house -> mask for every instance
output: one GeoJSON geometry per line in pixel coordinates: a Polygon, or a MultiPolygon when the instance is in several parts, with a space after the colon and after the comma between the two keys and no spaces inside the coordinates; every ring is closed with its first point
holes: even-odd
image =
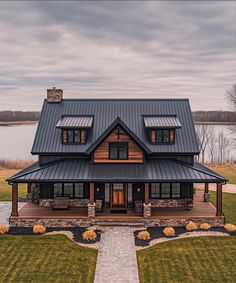
{"type": "Polygon", "coordinates": [[[11,225],[31,225],[36,223],[43,223],[49,226],[66,225],[78,225],[86,223],[97,223],[117,219],[121,221],[138,221],[156,225],[180,225],[191,219],[199,222],[206,221],[216,224],[222,224],[224,220],[222,209],[222,186],[228,180],[204,166],[194,162],[194,157],[199,154],[199,150],[189,102],[189,99],[63,99],[63,90],[54,88],[47,90],[47,98],[44,102],[31,154],[39,156],[37,162],[8,179],[8,183],[12,185],[12,212],[10,220],[11,225]],[[18,183],[28,183],[27,204],[18,212],[18,183]],[[208,183],[215,183],[217,187],[217,201],[216,210],[209,202],[208,183]],[[194,183],[205,183],[205,191],[201,194],[194,190],[194,183]],[[58,202],[66,206],[67,210],[52,210],[58,202]]]}

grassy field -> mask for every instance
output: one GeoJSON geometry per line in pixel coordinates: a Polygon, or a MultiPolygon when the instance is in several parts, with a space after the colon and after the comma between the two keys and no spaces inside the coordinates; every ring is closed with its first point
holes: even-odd
{"type": "MultiPolygon", "coordinates": [[[[0,201],[7,201],[11,200],[11,186],[6,183],[5,181],[9,176],[13,175],[19,171],[21,170],[7,169],[3,169],[1,170],[0,171],[0,201]]],[[[25,184],[19,184],[18,189],[19,193],[19,197],[24,197],[26,194],[27,189],[25,184]]]]}
{"type": "Polygon", "coordinates": [[[236,164],[232,164],[218,165],[214,165],[206,164],[208,165],[206,166],[215,171],[219,174],[227,178],[231,184],[236,184],[236,164]]]}
{"type": "MultiPolygon", "coordinates": [[[[226,224],[227,223],[231,223],[236,225],[236,194],[230,193],[223,193],[223,210],[225,217],[226,224]]],[[[216,192],[211,191],[210,193],[211,195],[211,200],[215,207],[216,205],[216,192]]]]}
{"type": "Polygon", "coordinates": [[[203,283],[214,282],[236,282],[236,237],[199,237],[166,242],[137,252],[140,280],[141,283],[158,282],[158,283],[165,282],[199,282],[203,283]]]}
{"type": "Polygon", "coordinates": [[[65,282],[92,283],[94,278],[95,268],[97,255],[97,251],[79,246],[74,243],[63,235],[45,236],[13,236],[5,235],[0,237],[0,282],[65,282]]]}

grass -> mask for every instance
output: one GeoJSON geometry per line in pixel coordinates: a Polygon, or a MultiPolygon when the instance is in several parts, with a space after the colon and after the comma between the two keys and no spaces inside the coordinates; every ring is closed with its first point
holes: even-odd
{"type": "Polygon", "coordinates": [[[79,246],[74,243],[63,235],[43,236],[15,236],[5,235],[0,237],[0,282],[65,282],[92,283],[94,278],[95,268],[97,255],[97,251],[79,246]]]}
{"type": "Polygon", "coordinates": [[[206,164],[208,165],[206,166],[215,171],[219,174],[223,176],[230,181],[229,182],[229,183],[234,184],[236,184],[236,164],[230,164],[218,165],[206,164]]]}
{"type": "MultiPolygon", "coordinates": [[[[19,171],[19,170],[2,169],[1,171],[0,169],[0,201],[10,201],[12,197],[12,193],[11,186],[6,183],[5,181],[8,177],[13,175],[19,171]]],[[[18,193],[19,197],[23,197],[26,196],[27,188],[26,184],[19,184],[18,187],[18,193]]]]}
{"type": "MultiPolygon", "coordinates": [[[[227,223],[236,224],[236,194],[232,193],[223,193],[223,210],[225,217],[226,224],[227,223]]],[[[211,197],[211,202],[212,202],[215,207],[216,205],[216,192],[212,191],[210,191],[211,197]]]]}
{"type": "Polygon", "coordinates": [[[203,283],[214,282],[236,282],[236,237],[197,237],[195,238],[181,239],[160,244],[154,246],[137,252],[140,281],[141,283],[162,282],[199,282],[203,283]]]}

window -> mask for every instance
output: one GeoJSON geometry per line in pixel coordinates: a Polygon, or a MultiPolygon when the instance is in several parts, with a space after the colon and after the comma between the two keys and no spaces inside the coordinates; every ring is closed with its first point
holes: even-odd
{"type": "Polygon", "coordinates": [[[151,183],[151,198],[160,198],[160,183],[151,183]]]}
{"type": "Polygon", "coordinates": [[[128,142],[112,142],[110,143],[109,144],[109,159],[114,160],[124,160],[128,159],[128,142]]]}
{"type": "Polygon", "coordinates": [[[71,198],[83,198],[84,196],[84,184],[82,183],[54,183],[53,186],[53,196],[56,197],[63,197],[63,196],[71,198]]]}
{"type": "Polygon", "coordinates": [[[175,141],[175,130],[173,129],[152,129],[151,132],[151,142],[154,143],[174,143],[175,141]]]}
{"type": "Polygon", "coordinates": [[[75,183],[74,186],[74,197],[77,198],[82,198],[83,196],[83,183],[75,183]]]}
{"type": "Polygon", "coordinates": [[[63,129],[62,134],[62,140],[63,144],[66,144],[71,143],[69,144],[75,143],[84,144],[86,143],[87,131],[88,130],[76,129],[63,129]]]}
{"type": "Polygon", "coordinates": [[[73,183],[65,183],[64,186],[64,196],[68,196],[67,197],[73,198],[73,183]]]}
{"type": "Polygon", "coordinates": [[[171,196],[170,183],[162,183],[161,192],[161,197],[164,198],[170,198],[171,196]]]}
{"type": "Polygon", "coordinates": [[[174,199],[181,198],[181,184],[179,183],[151,183],[150,194],[150,198],[157,199],[174,199]]]}
{"type": "Polygon", "coordinates": [[[181,196],[180,187],[180,183],[172,183],[172,198],[180,198],[181,196]]]}
{"type": "Polygon", "coordinates": [[[63,195],[62,190],[62,184],[60,183],[55,183],[54,186],[54,197],[59,197],[63,195]]]}

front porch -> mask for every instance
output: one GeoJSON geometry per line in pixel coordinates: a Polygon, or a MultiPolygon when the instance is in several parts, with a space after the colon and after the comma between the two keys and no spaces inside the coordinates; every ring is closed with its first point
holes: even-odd
{"type": "Polygon", "coordinates": [[[133,208],[127,209],[127,213],[111,213],[110,208],[104,208],[103,213],[96,213],[95,217],[91,219],[88,216],[88,210],[86,207],[74,208],[70,208],[67,210],[53,210],[49,207],[44,207],[31,203],[26,203],[19,211],[17,216],[11,216],[11,224],[18,226],[30,226],[39,223],[49,226],[68,226],[97,224],[98,225],[107,221],[108,224],[117,221],[116,223],[133,222],[145,225],[153,225],[162,226],[171,225],[176,226],[183,225],[190,220],[197,222],[207,222],[216,225],[223,224],[224,218],[223,216],[216,216],[217,209],[209,202],[204,202],[204,191],[198,191],[194,195],[193,207],[190,211],[180,207],[164,207],[160,208],[156,207],[151,207],[151,216],[147,218],[143,217],[143,213],[136,213],[133,208]]]}

